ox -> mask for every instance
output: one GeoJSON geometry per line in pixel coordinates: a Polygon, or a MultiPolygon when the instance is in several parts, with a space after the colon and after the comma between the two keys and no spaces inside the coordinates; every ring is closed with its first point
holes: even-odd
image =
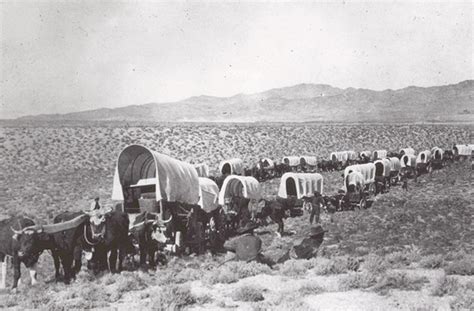
{"type": "Polygon", "coordinates": [[[83,233],[84,241],[83,247],[86,254],[86,259],[88,259],[90,268],[97,272],[105,270],[109,270],[113,273],[122,272],[123,261],[127,253],[131,251],[128,237],[129,223],[129,219],[128,214],[120,211],[111,211],[95,210],[85,212],[89,217],[89,221],[85,224],[83,233]],[[117,255],[119,260],[117,265],[117,255]]]}
{"type": "Polygon", "coordinates": [[[30,257],[31,256],[38,256],[45,250],[51,250],[52,255],[55,267],[55,277],[56,281],[60,281],[60,264],[62,264],[64,272],[64,281],[67,285],[73,279],[81,267],[81,257],[82,253],[81,242],[83,224],[86,220],[87,216],[81,212],[66,212],[59,215],[54,218],[54,223],[50,225],[34,225],[23,228],[21,231],[15,231],[20,244],[19,255],[30,257]]]}
{"type": "Polygon", "coordinates": [[[284,199],[279,197],[278,200],[271,201],[263,199],[259,200],[259,211],[256,215],[257,220],[262,223],[266,223],[267,216],[271,218],[270,219],[278,225],[278,229],[277,233],[281,236],[284,231],[284,224],[283,219],[286,218],[287,213],[293,209],[296,203],[296,197],[292,197],[294,196],[284,199]]]}
{"type": "Polygon", "coordinates": [[[166,244],[167,240],[166,231],[168,223],[172,220],[172,215],[166,220],[160,220],[159,214],[147,212],[143,212],[136,217],[132,227],[130,227],[130,235],[138,245],[140,257],[140,266],[143,270],[147,268],[147,257],[148,259],[148,265],[152,268],[156,268],[155,254],[158,250],[162,249],[164,244],[166,244]]]}
{"type": "Polygon", "coordinates": [[[20,236],[18,234],[23,228],[34,225],[34,222],[30,219],[20,216],[18,217],[12,217],[0,221],[0,259],[2,262],[2,279],[0,284],[0,288],[6,288],[7,257],[8,256],[12,257],[12,261],[14,272],[14,279],[12,288],[16,288],[21,275],[21,262],[30,270],[31,283],[32,285],[36,284],[36,272],[35,267],[39,257],[39,253],[32,254],[28,256],[20,252],[20,247],[21,243],[20,236]]]}

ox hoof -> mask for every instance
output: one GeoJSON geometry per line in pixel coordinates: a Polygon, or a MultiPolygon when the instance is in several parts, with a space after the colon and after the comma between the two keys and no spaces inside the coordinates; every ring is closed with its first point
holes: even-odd
{"type": "Polygon", "coordinates": [[[18,292],[18,288],[14,287],[16,288],[12,288],[11,290],[11,294],[17,294],[18,292]]]}

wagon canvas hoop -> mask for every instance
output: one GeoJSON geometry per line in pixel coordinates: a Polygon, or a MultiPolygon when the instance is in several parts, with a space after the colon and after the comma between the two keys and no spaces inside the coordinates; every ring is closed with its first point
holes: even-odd
{"type": "Polygon", "coordinates": [[[124,200],[124,189],[130,187],[155,186],[155,200],[159,201],[163,200],[171,202],[181,202],[191,204],[196,204],[199,200],[199,182],[196,170],[192,165],[172,158],[166,155],[151,150],[143,146],[137,145],[132,145],[125,148],[119,155],[114,177],[112,197],[113,200],[124,200]]]}
{"type": "Polygon", "coordinates": [[[288,198],[288,193],[287,184],[289,181],[295,184],[296,196],[299,199],[306,197],[314,196],[314,192],[317,191],[321,194],[323,193],[323,175],[316,173],[286,173],[282,176],[279,187],[278,196],[282,198],[288,198]]]}
{"type": "Polygon", "coordinates": [[[219,193],[219,199],[218,201],[220,205],[224,205],[226,200],[225,199],[231,196],[235,196],[242,197],[250,199],[261,200],[262,196],[261,188],[259,183],[254,177],[230,175],[224,181],[221,189],[219,193]]]}

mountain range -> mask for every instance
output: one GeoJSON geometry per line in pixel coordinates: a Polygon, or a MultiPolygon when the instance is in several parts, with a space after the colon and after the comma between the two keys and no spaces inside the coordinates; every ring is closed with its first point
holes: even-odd
{"type": "Polygon", "coordinates": [[[273,89],[253,94],[238,94],[230,97],[196,96],[177,102],[134,105],[111,109],[107,108],[63,114],[50,114],[21,117],[20,120],[105,121],[143,121],[166,122],[383,122],[474,122],[474,80],[467,80],[456,84],[431,87],[418,87],[412,86],[401,89],[377,91],[366,89],[347,88],[343,89],[322,84],[300,84],[293,86],[273,89]]]}

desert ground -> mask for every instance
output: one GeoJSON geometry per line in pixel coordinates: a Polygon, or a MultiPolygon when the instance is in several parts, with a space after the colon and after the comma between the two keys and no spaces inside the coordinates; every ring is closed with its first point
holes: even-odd
{"type": "MultiPolygon", "coordinates": [[[[14,309],[160,309],[315,310],[474,310],[474,229],[472,224],[474,205],[473,181],[471,163],[466,161],[452,164],[443,169],[410,181],[408,192],[396,186],[388,193],[377,196],[368,209],[322,215],[322,226],[328,231],[316,258],[309,260],[290,260],[271,269],[264,264],[229,262],[219,266],[229,255],[213,256],[209,254],[171,259],[169,263],[152,272],[125,271],[120,274],[93,276],[84,266],[73,285],[55,284],[51,256],[46,252],[40,257],[39,284],[30,287],[28,273],[23,269],[22,284],[15,294],[8,289],[0,291],[0,307],[14,309]]],[[[184,161],[195,163],[207,162],[215,174],[220,160],[240,156],[249,167],[261,157],[269,157],[278,161],[286,155],[313,155],[326,159],[331,151],[384,149],[396,151],[406,146],[421,151],[436,146],[447,148],[454,143],[472,143],[474,126],[443,124],[398,125],[364,124],[345,125],[337,124],[240,124],[178,124],[139,126],[125,126],[121,124],[89,125],[14,124],[8,123],[0,127],[0,212],[1,216],[23,214],[45,224],[60,211],[85,209],[93,196],[99,195],[103,204],[113,206],[110,199],[115,162],[120,151],[129,144],[140,144],[184,161]]],[[[291,233],[280,238],[275,233],[277,225],[271,224],[256,231],[264,243],[264,254],[272,259],[280,255],[309,232],[309,214],[285,220],[286,231],[291,233]]],[[[324,194],[333,194],[341,185],[341,172],[324,173],[324,194]]],[[[266,197],[275,197],[280,180],[274,179],[263,184],[266,197]]],[[[9,270],[8,285],[13,280],[9,270]]]]}

